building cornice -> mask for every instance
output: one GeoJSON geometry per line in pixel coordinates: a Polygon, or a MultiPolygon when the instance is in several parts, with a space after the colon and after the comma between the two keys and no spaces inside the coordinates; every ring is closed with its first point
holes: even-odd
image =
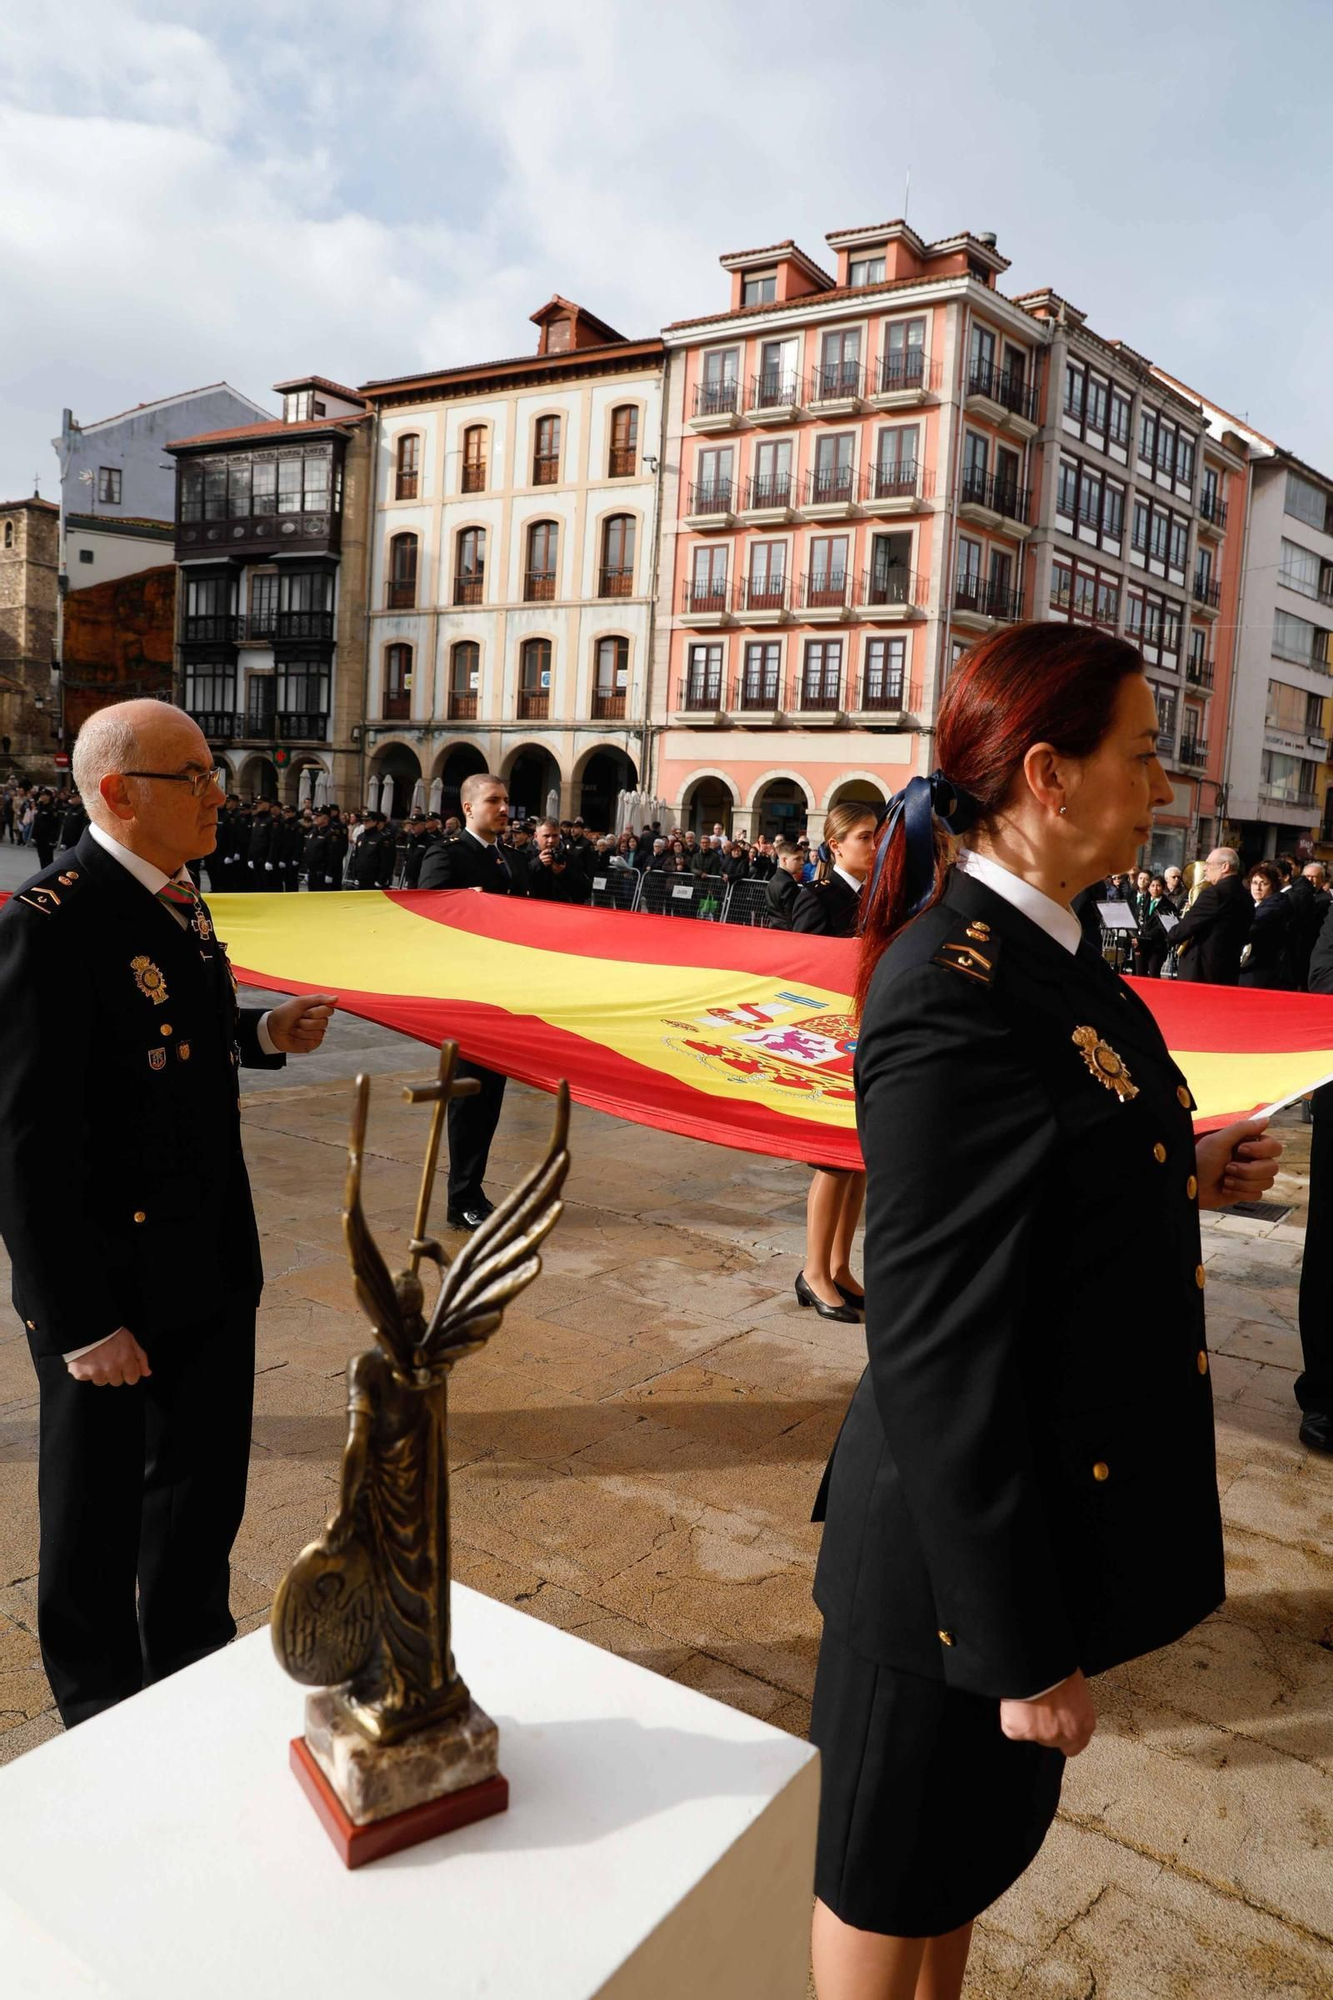
{"type": "Polygon", "coordinates": [[[963,273],[884,281],[878,285],[840,288],[832,292],[805,294],[787,302],[739,308],[697,319],[675,322],[664,329],[663,338],[668,348],[675,349],[754,332],[796,328],[813,319],[829,320],[871,316],[905,298],[924,305],[971,300],[1040,346],[1050,345],[1052,325],[1033,317],[1005,295],[963,273]]]}
{"type": "Polygon", "coordinates": [[[576,349],[566,353],[518,357],[457,368],[373,381],[361,385],[357,392],[374,408],[384,408],[472,395],[534,384],[541,386],[587,377],[639,372],[664,360],[664,342],[658,338],[635,342],[618,342],[604,347],[576,349]]]}

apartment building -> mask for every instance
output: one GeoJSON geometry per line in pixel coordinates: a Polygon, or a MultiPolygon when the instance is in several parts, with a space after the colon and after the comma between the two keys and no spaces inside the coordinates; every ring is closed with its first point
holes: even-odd
{"type": "Polygon", "coordinates": [[[370,418],[357,392],[313,374],[274,385],[283,402],[283,416],[175,439],[165,446],[175,461],[175,550],[178,567],[177,698],[199,722],[231,789],[291,804],[319,787],[339,802],[360,803],[364,772],[359,730],[364,704],[366,570],[371,471],[370,418]]]}
{"type": "Polygon", "coordinates": [[[993,237],[964,234],[927,244],[902,221],[830,233],[831,273],[790,241],[722,256],[732,287],[726,310],[669,325],[662,562],[652,719],[659,737],[650,783],[687,825],[725,824],[740,835],[822,828],[825,812],[840,799],[881,800],[931,763],[930,728],[949,663],[981,634],[1028,614],[1033,468],[1051,327],[995,289],[1007,264],[993,237]]]}
{"type": "Polygon", "coordinates": [[[452,811],[465,776],[489,769],[504,777],[516,807],[543,813],[550,802],[599,826],[613,825],[618,793],[644,779],[648,757],[648,687],[656,569],[663,354],[661,339],[629,340],[586,309],[557,295],[531,316],[539,331],[536,354],[368,382],[358,392],[376,413],[376,460],[367,703],[364,714],[371,780],[391,779],[395,804],[421,786],[434,805],[452,811]]]}
{"type": "Polygon", "coordinates": [[[1246,863],[1287,851],[1308,858],[1333,844],[1333,778],[1329,757],[1333,662],[1333,481],[1242,419],[1200,397],[1207,427],[1207,454],[1219,446],[1249,455],[1247,505],[1238,521],[1234,506],[1227,537],[1236,539],[1234,602],[1224,572],[1221,620],[1234,634],[1234,682],[1223,770],[1225,835],[1246,863]]]}
{"type": "Polygon", "coordinates": [[[60,727],[56,652],[59,509],[35,493],[32,497],[0,504],[0,772],[20,771],[26,778],[50,780],[56,770],[55,757],[63,754],[60,727]]]}
{"type": "Polygon", "coordinates": [[[1032,618],[1081,622],[1128,638],[1142,652],[1159,707],[1159,753],[1173,788],[1173,803],[1156,815],[1148,866],[1180,865],[1215,842],[1220,822],[1249,453],[1235,434],[1213,437],[1200,402],[1123,342],[1096,335],[1083,313],[1050,289],[1022,294],[1016,302],[1050,328],[1050,390],[1040,439],[1036,525],[1032,540],[1032,618]]]}

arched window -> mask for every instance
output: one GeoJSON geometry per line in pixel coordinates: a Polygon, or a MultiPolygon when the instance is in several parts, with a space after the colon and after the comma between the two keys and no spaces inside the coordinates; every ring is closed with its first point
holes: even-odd
{"type": "Polygon", "coordinates": [[[4,525],[4,545],[6,549],[14,547],[14,525],[12,520],[7,520],[4,525]]]}
{"type": "Polygon", "coordinates": [[[415,533],[406,532],[393,536],[390,542],[390,574],[388,590],[388,607],[392,609],[414,608],[416,604],[417,574],[419,539],[415,533]]]}
{"type": "Polygon", "coordinates": [[[454,582],[454,604],[481,604],[483,598],[486,546],[486,532],[484,528],[472,527],[460,531],[457,538],[457,551],[454,582]]]}
{"type": "Polygon", "coordinates": [[[533,485],[554,484],[558,482],[561,438],[561,419],[557,416],[546,416],[538,419],[535,428],[533,475],[533,485]]]}
{"type": "Polygon", "coordinates": [[[592,719],[623,719],[626,711],[629,647],[628,639],[621,635],[609,635],[597,641],[595,656],[595,679],[592,704],[592,719]]]}
{"type": "Polygon", "coordinates": [[[463,436],[462,469],[461,489],[464,493],[484,491],[486,486],[486,426],[474,425],[465,429],[463,436]]]}
{"type": "Polygon", "coordinates": [[[637,445],[639,412],[637,406],[627,405],[615,408],[611,414],[608,477],[623,477],[633,475],[637,468],[637,445]]]}
{"type": "Polygon", "coordinates": [[[473,641],[463,641],[453,644],[450,654],[450,676],[448,696],[448,716],[455,720],[476,720],[478,709],[480,670],[480,645],[473,641]]]}
{"type": "Polygon", "coordinates": [[[520,655],[520,685],[518,695],[518,715],[521,720],[545,719],[549,715],[552,649],[551,641],[547,639],[529,639],[523,643],[520,655]]]}
{"type": "Polygon", "coordinates": [[[558,548],[559,528],[555,521],[538,521],[528,528],[524,597],[528,601],[550,601],[557,595],[558,548]]]}
{"type": "Polygon", "coordinates": [[[386,647],[384,657],[383,720],[405,720],[409,718],[411,710],[412,664],[413,648],[407,643],[395,643],[386,647]]]}
{"type": "Polygon", "coordinates": [[[418,434],[410,433],[400,437],[397,444],[396,476],[395,497],[400,500],[416,499],[418,495],[420,439],[418,434]]]}
{"type": "Polygon", "coordinates": [[[603,530],[599,595],[603,597],[626,597],[633,594],[635,547],[635,520],[629,515],[614,515],[606,520],[603,530]]]}

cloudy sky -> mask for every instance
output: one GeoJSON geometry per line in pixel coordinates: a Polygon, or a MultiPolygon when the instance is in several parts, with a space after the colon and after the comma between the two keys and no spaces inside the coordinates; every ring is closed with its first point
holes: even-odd
{"type": "Polygon", "coordinates": [[[1333,373],[1327,365],[1333,286],[1328,257],[1333,9],[1323,0],[1125,0],[1111,10],[1068,0],[821,0],[669,0],[482,0],[10,0],[0,19],[0,499],[55,487],[54,436],[65,404],[84,422],[221,377],[263,402],[273,381],[308,369],[349,381],[530,350],[529,313],[558,289],[632,335],[726,302],[718,253],[791,235],[819,259],[825,231],[897,216],[910,168],[909,220],[926,236],[993,229],[1012,264],[1005,290],[1053,284],[1091,319],[1333,472],[1333,373]]]}

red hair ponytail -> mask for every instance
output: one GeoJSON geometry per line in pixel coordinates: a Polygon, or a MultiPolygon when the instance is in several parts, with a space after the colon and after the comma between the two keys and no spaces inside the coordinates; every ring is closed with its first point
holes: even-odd
{"type": "MultiPolygon", "coordinates": [[[[1062,755],[1079,758],[1091,755],[1111,728],[1121,681],[1144,670],[1141,656],[1129,642],[1080,626],[1032,622],[1007,628],[978,644],[960,662],[949,681],[937,715],[936,740],[940,770],[960,793],[968,794],[982,823],[998,814],[1010,796],[1029,748],[1047,741],[1062,755]]],[[[934,883],[910,881],[906,826],[902,814],[888,820],[880,841],[888,843],[863,904],[854,1012],[862,1012],[878,959],[906,924],[936,901],[943,890],[953,847],[947,829],[936,819],[934,883]]]]}

